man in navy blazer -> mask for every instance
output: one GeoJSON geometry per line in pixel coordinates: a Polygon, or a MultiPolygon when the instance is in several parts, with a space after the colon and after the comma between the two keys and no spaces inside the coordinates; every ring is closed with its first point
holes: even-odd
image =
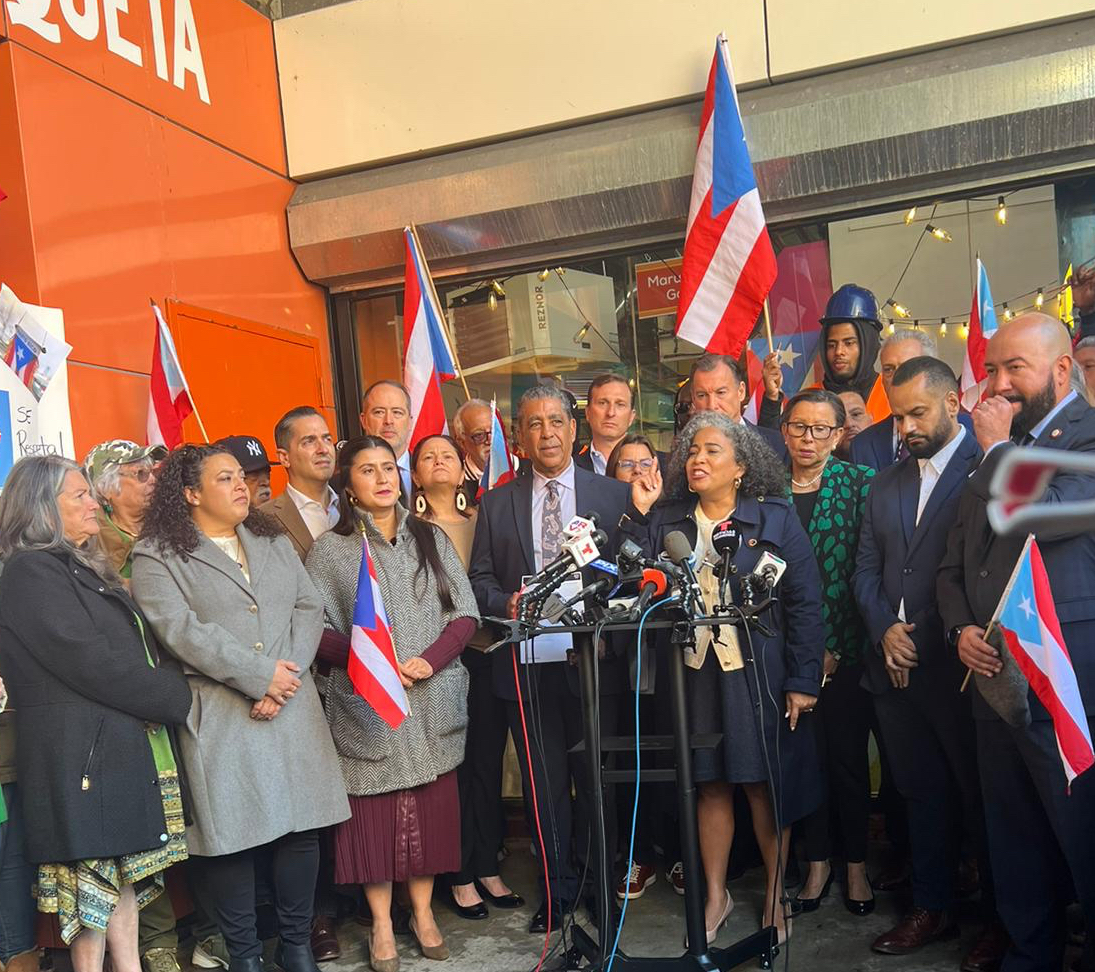
{"type": "MultiPolygon", "coordinates": [[[[1057,972],[1062,966],[1066,932],[1063,910],[1075,891],[1083,911],[1088,935],[1080,969],[1095,970],[1095,774],[1091,769],[1067,784],[1049,715],[1032,690],[1028,696],[1032,722],[1025,728],[1013,728],[998,717],[978,691],[976,677],[971,686],[988,840],[999,911],[1013,944],[1003,963],[1003,972],[1057,972]]],[[[1070,337],[1058,321],[1033,312],[1001,325],[988,344],[985,359],[989,395],[972,413],[975,430],[986,457],[965,489],[936,584],[942,617],[962,662],[986,678],[1000,670],[1000,659],[983,637],[1025,541],[1025,536],[996,536],[985,514],[990,482],[1001,458],[1011,449],[1031,444],[1043,448],[1095,454],[1095,411],[1069,387],[1072,361],[1070,337]]],[[[1037,538],[1092,734],[1095,722],[1095,534],[1083,525],[1038,531],[1037,538]]],[[[1052,479],[1041,501],[1052,504],[1095,500],[1095,476],[1061,472],[1052,479]]]]}
{"type": "Polygon", "coordinates": [[[709,410],[720,411],[729,416],[736,422],[746,426],[759,435],[783,463],[788,463],[788,453],[782,434],[777,430],[749,423],[742,417],[742,407],[747,391],[747,386],[736,362],[731,357],[715,354],[705,354],[693,362],[690,375],[693,413],[709,410]]]}
{"type": "MultiPolygon", "coordinates": [[[[958,691],[964,672],[948,644],[936,602],[935,579],[968,475],[982,461],[979,443],[958,423],[959,387],[951,368],[935,357],[921,356],[909,359],[890,374],[889,401],[909,456],[881,472],[872,483],[862,524],[853,588],[874,649],[867,654],[863,684],[874,696],[875,708],[896,786],[907,802],[912,860],[913,908],[895,927],[877,938],[871,948],[884,954],[907,954],[934,940],[958,934],[954,923],[955,885],[964,833],[985,859],[980,791],[977,785],[974,734],[968,704],[958,691]]],[[[987,929],[961,967],[970,971],[992,968],[1002,955],[1003,943],[993,918],[990,897],[987,929]]],[[[987,862],[981,876],[988,886],[987,862]]]]}
{"type": "MultiPolygon", "coordinates": [[[[629,486],[578,467],[571,456],[576,428],[566,397],[552,386],[534,386],[521,397],[517,409],[518,434],[532,472],[487,492],[481,501],[468,573],[483,617],[512,618],[523,576],[535,574],[551,560],[552,539],[546,534],[561,529],[573,516],[595,512],[609,540],[603,557],[614,559],[618,523],[630,504],[629,486]]],[[[560,926],[564,912],[571,909],[581,890],[571,856],[572,832],[578,854],[584,856],[592,795],[581,757],[568,752],[583,737],[577,666],[565,661],[521,665],[517,654],[521,695],[532,755],[532,769],[547,857],[554,928],[560,926]],[[572,808],[572,779],[577,797],[572,808]]],[[[492,676],[495,693],[506,702],[510,727],[517,749],[529,822],[536,822],[514,667],[515,646],[495,651],[492,676]]],[[[628,686],[627,658],[609,651],[600,661],[601,721],[603,730],[613,735],[618,721],[619,696],[628,686]]],[[[546,897],[531,921],[530,932],[543,932],[546,924],[546,897]]],[[[609,853],[615,849],[612,804],[607,800],[605,815],[609,853]]]]}
{"type": "MultiPolygon", "coordinates": [[[[850,446],[851,462],[880,471],[892,465],[906,454],[902,447],[902,442],[892,414],[857,435],[850,446]]],[[[914,328],[901,328],[884,339],[879,355],[881,381],[888,401],[895,371],[905,362],[915,357],[923,356],[938,357],[937,345],[933,337],[925,331],[914,328]]],[[[971,429],[970,419],[964,413],[960,413],[958,421],[971,429]]]]}

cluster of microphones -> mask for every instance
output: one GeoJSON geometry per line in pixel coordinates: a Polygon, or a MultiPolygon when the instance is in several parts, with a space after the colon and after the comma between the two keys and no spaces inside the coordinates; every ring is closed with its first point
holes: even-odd
{"type": "Polygon", "coordinates": [[[708,562],[718,582],[718,603],[712,607],[716,614],[732,605],[731,578],[737,576],[741,605],[734,605],[735,610],[756,614],[771,605],[773,592],[786,564],[770,551],[764,551],[751,572],[739,576],[733,562],[743,540],[739,528],[732,518],[720,522],[713,528],[711,546],[716,556],[697,565],[693,545],[680,530],[666,535],[663,553],[655,558],[648,557],[638,543],[628,538],[620,543],[614,563],[600,556],[608,541],[605,532],[597,527],[598,515],[594,513],[575,517],[565,526],[563,547],[558,557],[526,581],[517,600],[516,621],[529,626],[544,622],[569,625],[636,622],[656,600],[671,601],[692,619],[707,616],[708,610],[697,574],[708,562]],[[579,590],[564,595],[560,589],[566,580],[588,566],[594,578],[579,590]]]}

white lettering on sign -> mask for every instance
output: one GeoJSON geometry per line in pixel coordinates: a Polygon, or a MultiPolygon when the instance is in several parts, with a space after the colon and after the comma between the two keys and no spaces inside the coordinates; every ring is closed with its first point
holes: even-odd
{"type": "MultiPolygon", "coordinates": [[[[59,12],[64,21],[77,36],[86,41],[93,41],[98,37],[101,24],[105,29],[107,48],[112,53],[138,66],[144,66],[143,52],[137,44],[122,34],[122,15],[129,14],[129,0],[58,0],[59,12]]],[[[174,39],[172,85],[185,91],[188,72],[193,75],[199,97],[206,105],[211,102],[191,0],[174,0],[174,39]]],[[[7,8],[12,24],[25,27],[50,43],[61,44],[60,24],[50,18],[53,0],[7,0],[7,8]]],[[[152,31],[153,59],[157,76],[166,82],[169,77],[162,5],[162,0],[148,0],[152,31]]]]}

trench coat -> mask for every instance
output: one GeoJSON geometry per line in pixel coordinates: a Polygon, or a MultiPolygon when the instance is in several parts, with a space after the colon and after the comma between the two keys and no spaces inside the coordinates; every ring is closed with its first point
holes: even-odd
{"type": "Polygon", "coordinates": [[[287,537],[260,538],[241,526],[236,529],[248,562],[250,582],[237,564],[204,535],[195,551],[184,556],[142,540],[134,550],[132,592],[166,650],[181,661],[194,699],[190,714],[179,733],[180,754],[189,779],[193,823],[186,831],[191,854],[214,857],[262,845],[288,834],[332,825],[349,817],[349,808],[335,751],[310,669],[323,627],[323,604],[287,537]],[[264,697],[280,658],[300,665],[301,687],[272,721],[251,720],[252,702],[264,697]]]}

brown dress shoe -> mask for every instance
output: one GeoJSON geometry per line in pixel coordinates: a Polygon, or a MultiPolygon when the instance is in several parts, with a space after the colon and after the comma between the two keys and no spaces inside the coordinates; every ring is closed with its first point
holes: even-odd
{"type": "Polygon", "coordinates": [[[947,911],[930,911],[920,908],[914,908],[895,927],[879,936],[872,944],[872,950],[882,954],[901,955],[910,953],[933,941],[957,937],[960,931],[947,911]]]}
{"type": "Polygon", "coordinates": [[[973,946],[964,958],[960,966],[961,972],[998,972],[1002,965],[1002,961],[1010,946],[1010,938],[1002,924],[998,920],[986,926],[982,930],[973,946]]]}
{"type": "Polygon", "coordinates": [[[331,917],[317,916],[313,922],[311,937],[311,947],[314,960],[318,963],[338,959],[342,955],[336,933],[335,922],[331,917]]]}

